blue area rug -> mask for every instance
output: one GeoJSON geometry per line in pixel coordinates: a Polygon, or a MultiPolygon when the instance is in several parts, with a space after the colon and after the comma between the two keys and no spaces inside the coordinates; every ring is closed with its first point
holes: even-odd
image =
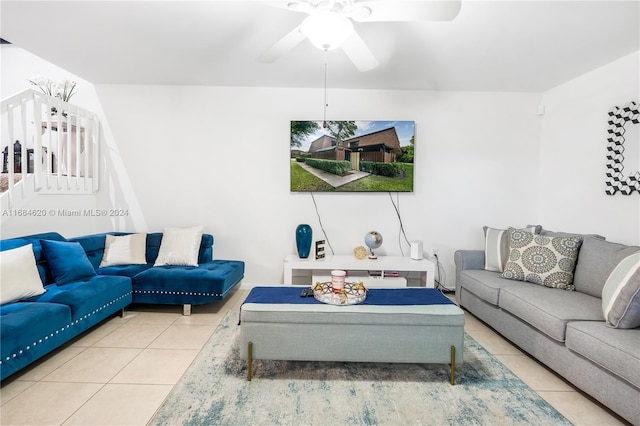
{"type": "Polygon", "coordinates": [[[238,311],[226,316],[189,369],[167,398],[149,424],[154,425],[464,425],[571,425],[567,420],[469,336],[465,334],[464,363],[456,367],[456,386],[449,385],[449,365],[322,362],[254,361],[254,379],[248,383],[246,361],[239,359],[239,340],[238,311]]]}

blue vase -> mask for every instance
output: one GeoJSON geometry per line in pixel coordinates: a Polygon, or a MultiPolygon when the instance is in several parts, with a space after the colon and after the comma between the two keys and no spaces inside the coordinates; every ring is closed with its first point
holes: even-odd
{"type": "Polygon", "coordinates": [[[312,239],[312,229],[310,225],[306,224],[299,224],[296,229],[296,244],[299,257],[304,259],[308,258],[310,251],[312,239]]]}

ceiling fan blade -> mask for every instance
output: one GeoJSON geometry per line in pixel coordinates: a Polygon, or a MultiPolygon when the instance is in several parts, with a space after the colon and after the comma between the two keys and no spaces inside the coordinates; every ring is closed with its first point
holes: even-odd
{"type": "Polygon", "coordinates": [[[304,0],[275,1],[271,0],[263,0],[267,5],[278,8],[296,12],[300,12],[309,13],[313,12],[315,8],[314,3],[304,0]]]}
{"type": "Polygon", "coordinates": [[[449,21],[455,18],[458,14],[461,8],[461,0],[399,0],[395,1],[383,0],[371,0],[369,1],[358,2],[350,16],[356,21],[361,22],[377,22],[394,21],[398,22],[407,21],[449,21]]]}
{"type": "Polygon", "coordinates": [[[351,36],[341,45],[342,49],[354,64],[358,70],[362,72],[371,70],[379,65],[378,61],[361,37],[354,31],[351,36]]]}
{"type": "Polygon", "coordinates": [[[278,59],[282,55],[292,49],[307,37],[301,32],[301,25],[300,25],[292,30],[259,56],[258,59],[263,62],[271,63],[278,59]]]}

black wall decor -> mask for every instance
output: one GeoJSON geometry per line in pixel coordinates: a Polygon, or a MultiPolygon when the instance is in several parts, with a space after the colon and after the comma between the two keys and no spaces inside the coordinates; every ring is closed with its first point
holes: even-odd
{"type": "Polygon", "coordinates": [[[624,195],[630,195],[634,192],[640,193],[640,171],[638,170],[624,174],[624,160],[625,124],[640,124],[640,107],[638,103],[632,101],[624,107],[613,106],[608,113],[608,124],[607,149],[606,194],[613,195],[619,192],[624,195]]]}

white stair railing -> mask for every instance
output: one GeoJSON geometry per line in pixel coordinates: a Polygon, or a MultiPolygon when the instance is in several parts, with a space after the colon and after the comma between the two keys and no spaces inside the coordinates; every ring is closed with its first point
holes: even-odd
{"type": "Polygon", "coordinates": [[[98,177],[100,129],[98,119],[94,113],[32,89],[29,89],[1,101],[2,134],[1,141],[3,160],[2,172],[3,186],[1,195],[3,208],[15,208],[18,203],[31,193],[54,194],[87,194],[97,192],[99,181],[98,177]]]}

